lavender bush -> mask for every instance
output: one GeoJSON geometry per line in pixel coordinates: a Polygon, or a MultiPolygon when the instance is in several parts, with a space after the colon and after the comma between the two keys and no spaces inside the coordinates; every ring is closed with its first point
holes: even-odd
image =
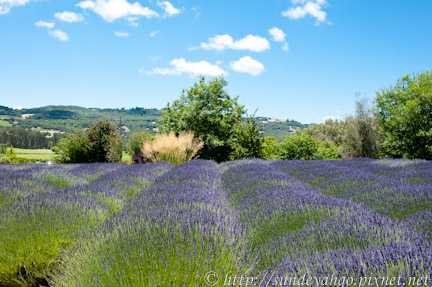
{"type": "MultiPolygon", "coordinates": [[[[361,276],[383,276],[398,277],[409,287],[409,277],[432,277],[432,163],[427,161],[382,160],[357,159],[334,161],[281,161],[241,160],[218,165],[213,161],[195,160],[174,167],[170,164],[158,163],[131,166],[114,164],[46,165],[0,165],[0,286],[206,286],[204,275],[213,270],[222,278],[226,275],[246,275],[260,278],[273,274],[268,286],[280,284],[277,278],[300,277],[304,275],[324,278],[331,275],[350,277],[358,284],[361,276]]],[[[223,279],[215,286],[222,286],[223,279]]]]}

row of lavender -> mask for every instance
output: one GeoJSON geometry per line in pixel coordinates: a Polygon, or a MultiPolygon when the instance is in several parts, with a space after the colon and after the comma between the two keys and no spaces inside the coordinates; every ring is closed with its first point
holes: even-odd
{"type": "MultiPolygon", "coordinates": [[[[299,176],[299,166],[319,164],[315,162],[295,162],[291,161],[270,163],[263,161],[245,161],[229,164],[223,175],[225,186],[229,192],[229,196],[237,207],[249,236],[249,241],[257,252],[257,259],[259,263],[254,270],[255,275],[272,279],[273,284],[281,284],[280,280],[294,277],[299,278],[313,276],[325,279],[332,275],[342,280],[352,278],[357,285],[361,283],[362,278],[386,276],[395,278],[407,285],[413,284],[412,278],[421,279],[421,284],[425,284],[424,279],[432,277],[432,248],[430,242],[419,233],[405,225],[394,221],[371,210],[364,206],[345,200],[315,192],[307,185],[281,171],[279,167],[299,176]]],[[[318,185],[320,180],[314,181],[322,176],[331,176],[329,167],[316,166],[301,175],[318,185]]]]}
{"type": "Polygon", "coordinates": [[[64,253],[74,248],[116,212],[122,209],[134,195],[151,184],[158,175],[171,167],[166,164],[157,164],[150,166],[126,166],[107,164],[93,164],[89,165],[71,165],[53,166],[31,165],[8,165],[0,166],[0,286],[34,286],[45,285],[50,272],[56,268],[64,253]]]}
{"type": "Polygon", "coordinates": [[[400,160],[396,161],[377,161],[369,159],[356,159],[354,160],[328,161],[281,161],[273,163],[274,166],[290,175],[300,179],[318,192],[334,196],[342,199],[351,200],[362,204],[366,207],[394,220],[401,221],[422,232],[428,237],[432,238],[432,162],[424,161],[413,162],[400,160]]]}
{"type": "Polygon", "coordinates": [[[209,161],[194,161],[175,167],[164,163],[130,166],[106,164],[68,165],[49,167],[21,165],[0,167],[0,286],[34,286],[39,283],[52,286],[201,286],[218,281],[217,286],[224,285],[226,276],[245,275],[266,279],[253,284],[280,284],[282,278],[309,276],[322,277],[333,275],[341,279],[351,277],[359,284],[362,276],[388,276],[397,278],[409,286],[410,278],[430,278],[432,274],[432,244],[419,230],[427,232],[420,224],[413,228],[407,224],[429,210],[430,190],[417,191],[428,187],[428,163],[423,162],[407,167],[378,166],[375,162],[363,160],[349,161],[246,161],[228,162],[220,167],[209,161]],[[402,203],[394,208],[398,200],[402,203]]]}
{"type": "Polygon", "coordinates": [[[74,252],[69,253],[63,262],[63,266],[50,280],[51,285],[56,286],[205,286],[206,273],[213,271],[216,275],[240,272],[242,267],[247,265],[248,255],[244,233],[239,221],[239,216],[232,207],[222,186],[220,173],[214,162],[206,161],[193,161],[173,168],[156,179],[152,187],[140,193],[116,215],[107,220],[94,236],[74,252]]]}

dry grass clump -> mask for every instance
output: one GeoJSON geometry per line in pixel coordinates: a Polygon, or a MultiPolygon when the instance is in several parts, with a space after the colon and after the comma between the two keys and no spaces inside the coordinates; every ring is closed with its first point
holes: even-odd
{"type": "Polygon", "coordinates": [[[145,157],[154,162],[161,161],[169,162],[174,165],[178,165],[194,158],[198,152],[204,145],[202,137],[194,138],[194,134],[191,132],[182,134],[177,137],[173,131],[168,134],[160,134],[156,135],[153,141],[148,141],[144,142],[142,151],[145,157]]]}

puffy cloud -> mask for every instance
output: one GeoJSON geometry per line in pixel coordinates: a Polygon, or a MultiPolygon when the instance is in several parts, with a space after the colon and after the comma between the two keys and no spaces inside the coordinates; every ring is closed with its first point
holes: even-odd
{"type": "Polygon", "coordinates": [[[165,15],[170,16],[174,16],[180,14],[181,10],[177,8],[174,7],[170,2],[166,1],[161,1],[163,2],[158,2],[158,6],[165,10],[165,15]]]}
{"type": "Polygon", "coordinates": [[[268,30],[269,33],[272,37],[273,40],[277,42],[285,42],[285,40],[286,34],[280,28],[274,27],[268,30]]]}
{"type": "Polygon", "coordinates": [[[210,76],[218,76],[222,75],[224,76],[228,74],[227,72],[220,68],[218,64],[214,65],[206,61],[192,62],[186,61],[183,57],[178,59],[173,59],[170,63],[172,67],[170,68],[155,68],[150,71],[140,70],[141,73],[145,73],[149,75],[176,75],[187,74],[192,77],[201,76],[199,75],[210,76]]]}
{"type": "Polygon", "coordinates": [[[160,15],[147,7],[143,7],[140,3],[136,2],[132,4],[125,0],[86,0],[77,4],[80,8],[91,10],[100,16],[106,21],[111,22],[121,18],[133,16],[143,16],[149,18],[156,17],[160,15]]]}
{"type": "Polygon", "coordinates": [[[0,0],[0,15],[7,14],[9,13],[11,8],[15,6],[23,6],[30,2],[30,0],[0,0]]]}
{"type": "Polygon", "coordinates": [[[51,29],[53,29],[55,25],[55,23],[51,22],[39,21],[35,23],[36,28],[37,27],[41,27],[51,29]]]}
{"type": "Polygon", "coordinates": [[[317,23],[325,22],[327,17],[327,13],[321,9],[326,4],[327,4],[326,0],[292,0],[293,5],[299,5],[282,12],[282,16],[288,17],[292,19],[298,19],[306,17],[307,15],[311,16],[315,18],[317,23]]]}
{"type": "Polygon", "coordinates": [[[73,12],[66,11],[66,12],[59,13],[55,13],[55,18],[56,18],[61,21],[66,22],[72,23],[75,22],[80,22],[84,20],[84,18],[82,14],[78,14],[73,12]]]}
{"type": "Polygon", "coordinates": [[[217,35],[214,37],[210,38],[208,43],[201,42],[200,47],[205,50],[211,50],[222,51],[227,49],[240,50],[247,50],[255,52],[261,52],[270,49],[270,45],[269,41],[265,38],[259,36],[255,36],[250,34],[240,40],[234,41],[232,37],[227,34],[222,35],[217,35]]]}
{"type": "Polygon", "coordinates": [[[261,73],[265,71],[265,67],[262,63],[255,60],[248,56],[246,56],[241,58],[237,61],[235,61],[230,64],[231,69],[232,69],[237,72],[242,73],[247,73],[253,76],[257,76],[261,74],[261,73]]]}
{"type": "Polygon", "coordinates": [[[114,35],[118,37],[122,37],[124,38],[129,37],[129,33],[125,32],[120,32],[116,31],[115,30],[114,35]]]}
{"type": "Polygon", "coordinates": [[[60,30],[50,30],[49,33],[50,36],[57,39],[62,42],[68,41],[69,39],[68,35],[64,32],[60,30]]]}

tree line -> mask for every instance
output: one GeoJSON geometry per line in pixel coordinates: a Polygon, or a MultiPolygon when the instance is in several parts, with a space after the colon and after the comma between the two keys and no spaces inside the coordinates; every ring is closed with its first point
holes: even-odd
{"type": "Polygon", "coordinates": [[[65,137],[64,135],[55,133],[52,137],[48,138],[46,133],[42,133],[38,131],[33,131],[21,128],[12,127],[12,128],[5,129],[0,131],[0,143],[8,146],[12,146],[17,148],[32,149],[49,149],[54,146],[57,145],[61,138],[65,137]]]}
{"type": "MultiPolygon", "coordinates": [[[[200,158],[213,160],[220,162],[245,158],[284,159],[334,159],[358,157],[378,158],[382,157],[432,159],[432,74],[428,71],[415,75],[408,75],[402,78],[394,85],[379,91],[374,102],[370,103],[364,99],[359,99],[356,103],[356,114],[341,120],[327,120],[324,124],[313,125],[293,135],[288,135],[280,142],[274,137],[264,137],[260,130],[262,125],[255,119],[254,114],[248,115],[244,106],[238,103],[238,97],[231,97],[226,90],[227,82],[221,77],[207,80],[203,76],[191,87],[182,91],[180,98],[168,104],[164,110],[159,129],[160,133],[168,135],[165,140],[170,139],[170,148],[179,151],[183,143],[181,135],[192,134],[194,139],[199,141],[199,149],[194,150],[194,155],[200,158]]],[[[80,132],[60,141],[57,150],[64,162],[121,161],[121,139],[114,124],[105,120],[98,123],[85,132],[80,132]]],[[[152,141],[152,137],[144,132],[132,135],[127,145],[128,152],[144,162],[159,157],[162,150],[158,149],[157,156],[146,153],[144,146],[152,141]]],[[[159,138],[161,146],[168,143],[159,138]]]]}

